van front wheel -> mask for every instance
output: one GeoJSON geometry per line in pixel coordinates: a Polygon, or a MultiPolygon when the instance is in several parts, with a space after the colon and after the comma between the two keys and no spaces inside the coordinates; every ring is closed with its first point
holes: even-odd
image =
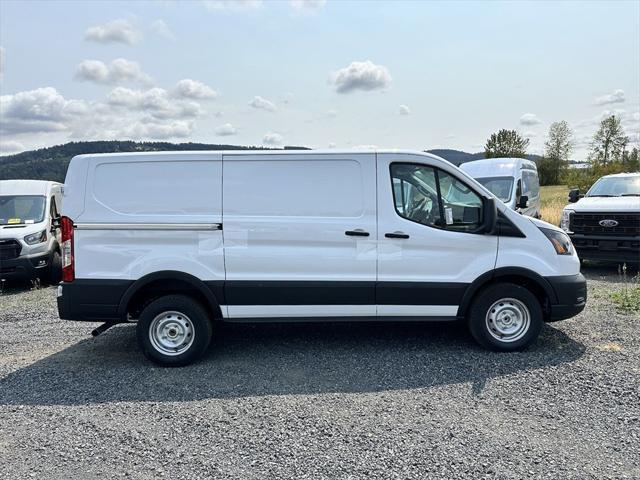
{"type": "Polygon", "coordinates": [[[141,313],[137,325],[137,338],[140,347],[147,358],[160,365],[174,367],[187,365],[198,359],[206,350],[210,342],[212,334],[212,326],[209,316],[204,308],[196,301],[188,296],[180,295],[168,295],[157,299],[148,304],[141,313]]]}
{"type": "Polygon", "coordinates": [[[472,335],[478,343],[486,348],[497,351],[514,351],[524,349],[536,340],[541,330],[543,322],[543,313],[540,303],[533,293],[524,287],[510,283],[500,283],[489,286],[478,295],[471,306],[469,317],[469,327],[472,335]]]}

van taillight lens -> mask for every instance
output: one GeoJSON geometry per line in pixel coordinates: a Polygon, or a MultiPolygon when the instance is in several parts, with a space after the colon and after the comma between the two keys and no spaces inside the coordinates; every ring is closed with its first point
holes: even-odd
{"type": "Polygon", "coordinates": [[[63,282],[71,282],[75,279],[74,262],[74,243],[73,245],[74,227],[73,222],[70,218],[63,216],[60,221],[61,230],[62,252],[62,278],[63,282]]]}

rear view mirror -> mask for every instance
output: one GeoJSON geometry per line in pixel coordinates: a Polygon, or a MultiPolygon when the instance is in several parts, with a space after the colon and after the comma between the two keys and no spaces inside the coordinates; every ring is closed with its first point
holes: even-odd
{"type": "Polygon", "coordinates": [[[527,195],[521,195],[518,200],[516,207],[517,208],[523,209],[528,207],[528,201],[529,199],[527,195]]]}
{"type": "Polygon", "coordinates": [[[574,188],[576,189],[571,189],[568,196],[568,201],[569,203],[573,203],[577,202],[580,198],[580,192],[578,188],[574,188]]]}
{"type": "Polygon", "coordinates": [[[482,231],[488,234],[492,234],[496,231],[497,213],[497,209],[496,204],[494,198],[483,198],[483,216],[482,231]]]}

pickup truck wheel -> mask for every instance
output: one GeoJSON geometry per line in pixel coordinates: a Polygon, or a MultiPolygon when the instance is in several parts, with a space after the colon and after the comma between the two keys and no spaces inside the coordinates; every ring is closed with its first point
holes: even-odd
{"type": "Polygon", "coordinates": [[[201,357],[206,350],[210,342],[212,334],[212,328],[211,321],[207,312],[198,302],[188,296],[180,295],[168,295],[157,299],[148,304],[141,312],[137,325],[137,337],[140,347],[147,358],[160,365],[172,367],[188,365],[201,357]]]}
{"type": "Polygon", "coordinates": [[[486,348],[497,351],[515,351],[524,349],[536,340],[541,330],[543,323],[543,313],[540,303],[534,294],[524,287],[509,283],[501,283],[492,285],[481,291],[472,304],[468,320],[471,333],[477,342],[486,348]]]}

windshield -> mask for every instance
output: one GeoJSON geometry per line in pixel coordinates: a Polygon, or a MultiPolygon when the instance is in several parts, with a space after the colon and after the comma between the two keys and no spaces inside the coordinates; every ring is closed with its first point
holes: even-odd
{"type": "Polygon", "coordinates": [[[45,206],[46,200],[44,196],[28,195],[22,195],[14,196],[8,195],[6,196],[0,196],[0,225],[8,225],[29,224],[38,223],[44,220],[45,206]]]}
{"type": "Polygon", "coordinates": [[[484,178],[475,178],[480,183],[503,202],[510,202],[514,179],[513,177],[488,177],[484,178]]]}
{"type": "Polygon", "coordinates": [[[602,196],[607,197],[630,196],[640,196],[640,176],[627,176],[625,177],[614,177],[602,178],[596,182],[588,192],[587,197],[595,197],[602,196]]]}

